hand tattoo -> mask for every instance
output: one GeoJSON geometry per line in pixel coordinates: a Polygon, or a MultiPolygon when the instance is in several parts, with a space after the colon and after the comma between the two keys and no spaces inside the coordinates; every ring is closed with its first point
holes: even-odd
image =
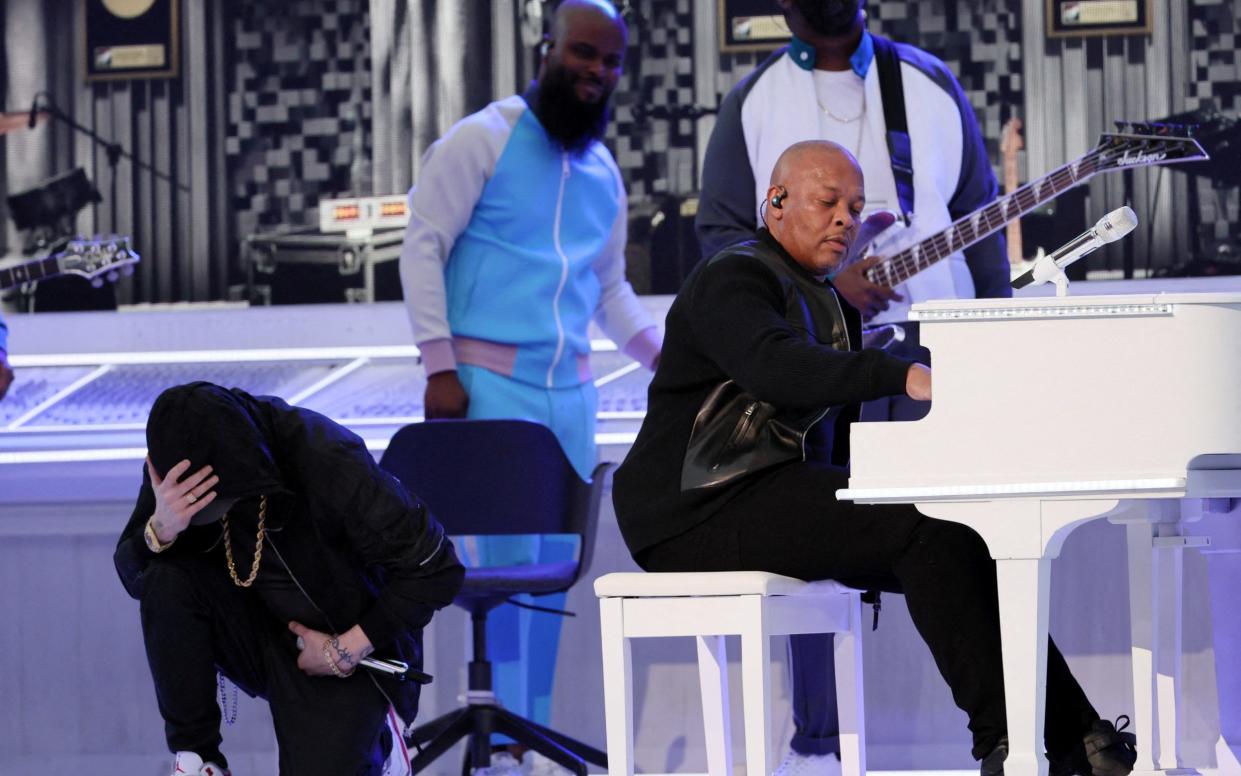
{"type": "Polygon", "coordinates": [[[338,637],[334,636],[329,639],[332,646],[336,651],[338,656],[338,663],[351,667],[355,665],[356,661],[349,649],[341,645],[338,637]]]}

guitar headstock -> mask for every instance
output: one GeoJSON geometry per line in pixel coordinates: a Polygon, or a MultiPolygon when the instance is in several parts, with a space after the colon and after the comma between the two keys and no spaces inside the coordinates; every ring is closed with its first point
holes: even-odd
{"type": "Polygon", "coordinates": [[[1192,136],[1196,126],[1151,122],[1128,122],[1116,121],[1118,132],[1102,134],[1093,155],[1096,171],[1206,160],[1210,157],[1192,136]]]}
{"type": "Polygon", "coordinates": [[[88,280],[97,287],[102,285],[105,279],[109,282],[115,282],[121,274],[130,275],[133,271],[133,265],[140,261],[140,257],[130,246],[130,238],[126,236],[110,235],[89,239],[77,238],[69,241],[63,250],[54,255],[58,271],[63,274],[77,275],[88,280]]]}

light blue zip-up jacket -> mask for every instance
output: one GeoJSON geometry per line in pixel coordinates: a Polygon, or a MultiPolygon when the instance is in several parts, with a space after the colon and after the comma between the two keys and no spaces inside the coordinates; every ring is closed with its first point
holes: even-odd
{"type": "Polygon", "coordinates": [[[551,388],[577,386],[589,378],[580,368],[591,347],[586,333],[592,317],[612,340],[622,347],[640,331],[654,325],[623,275],[628,212],[623,182],[611,154],[598,142],[581,154],[566,153],[553,143],[521,95],[495,102],[457,123],[424,155],[420,177],[409,194],[410,216],[400,261],[404,296],[428,374],[455,368],[452,338],[467,338],[514,347],[511,376],[530,385],[551,388]]]}

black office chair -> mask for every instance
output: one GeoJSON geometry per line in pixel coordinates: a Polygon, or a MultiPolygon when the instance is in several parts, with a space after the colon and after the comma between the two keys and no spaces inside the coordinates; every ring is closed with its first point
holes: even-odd
{"type": "Polygon", "coordinates": [[[587,774],[584,761],[607,767],[606,755],[601,751],[499,707],[495,698],[486,644],[487,613],[517,594],[542,595],[566,591],[587,571],[592,553],[600,503],[606,476],[614,464],[602,463],[593,470],[591,483],[582,482],[550,430],[534,422],[512,420],[439,420],[405,426],[394,435],[379,464],[421,499],[451,535],[577,534],[581,542],[577,561],[466,569],[464,585],[454,602],[471,613],[474,650],[469,664],[467,705],[413,729],[409,741],[422,750],[411,760],[414,774],[421,771],[463,737],[470,736],[462,773],[490,764],[492,733],[504,734],[581,776],[587,774]]]}

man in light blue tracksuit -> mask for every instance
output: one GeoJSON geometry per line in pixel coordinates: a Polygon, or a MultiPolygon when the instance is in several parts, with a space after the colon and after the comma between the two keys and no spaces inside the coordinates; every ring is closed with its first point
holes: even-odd
{"type": "MultiPolygon", "coordinates": [[[[537,81],[524,94],[500,100],[460,121],[426,152],[418,181],[409,196],[411,214],[400,261],[404,295],[429,379],[425,399],[426,417],[525,418],[551,427],[580,476],[587,480],[596,462],[594,435],[597,398],[590,372],[588,326],[592,319],[628,356],[651,368],[659,355],[660,333],[623,276],[628,212],[624,184],[614,160],[600,141],[606,128],[608,101],[621,73],[628,32],[613,6],[600,0],[567,0],[558,8],[537,81]]],[[[543,724],[548,721],[551,681],[560,622],[557,616],[504,607],[490,618],[489,641],[495,646],[496,688],[506,706],[543,724]],[[519,655],[504,652],[518,626],[504,619],[521,620],[523,671],[519,655]]],[[[473,561],[484,565],[557,560],[574,549],[549,539],[537,541],[492,540],[476,543],[473,561]]]]}
{"type": "MultiPolygon", "coordinates": [[[[910,303],[931,299],[1011,296],[1003,234],[997,234],[947,257],[893,289],[869,281],[863,273],[878,260],[911,242],[925,239],[995,199],[998,188],[973,110],[958,82],[942,61],[917,48],[869,34],[860,0],[777,0],[794,35],[791,45],[779,50],[733,88],[723,101],[704,159],[702,189],[696,227],[704,260],[733,243],[753,238],[776,159],[793,143],[811,139],[831,140],[845,147],[858,159],[865,175],[867,215],[894,210],[905,223],[889,229],[873,244],[874,256],[846,267],[833,278],[833,286],[870,323],[906,323],[910,303]]],[[[840,772],[830,636],[799,636],[791,639],[795,736],[778,776],[818,776],[840,772]]],[[[930,403],[894,396],[865,404],[862,420],[912,420],[924,415],[930,403]]],[[[909,337],[895,354],[926,361],[926,350],[917,347],[917,328],[904,325],[909,337]]]]}

